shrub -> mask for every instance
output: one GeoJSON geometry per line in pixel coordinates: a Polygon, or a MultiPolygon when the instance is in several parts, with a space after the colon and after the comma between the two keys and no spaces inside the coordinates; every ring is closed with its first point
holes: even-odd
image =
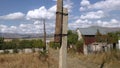
{"type": "Polygon", "coordinates": [[[58,43],[51,42],[49,43],[51,48],[55,49],[60,48],[60,44],[58,43]]]}
{"type": "Polygon", "coordinates": [[[78,52],[82,52],[83,54],[83,47],[84,41],[82,39],[79,41],[77,41],[76,45],[76,49],[78,52]]]}

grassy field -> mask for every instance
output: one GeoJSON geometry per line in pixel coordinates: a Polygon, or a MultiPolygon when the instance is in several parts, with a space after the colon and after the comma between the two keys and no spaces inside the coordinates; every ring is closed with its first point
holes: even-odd
{"type": "MultiPolygon", "coordinates": [[[[51,49],[49,52],[49,55],[46,56],[46,55],[38,53],[24,54],[0,54],[0,68],[58,68],[58,61],[59,55],[58,57],[59,53],[59,50],[55,50],[51,49]]],[[[109,52],[96,54],[91,54],[86,56],[82,54],[78,54],[69,52],[67,58],[67,67],[70,68],[120,68],[120,51],[113,51],[109,52]]]]}
{"type": "MultiPolygon", "coordinates": [[[[81,60],[85,62],[86,62],[86,65],[88,63],[89,65],[89,63],[94,66],[95,66],[99,66],[95,68],[119,68],[120,68],[120,51],[114,50],[112,51],[107,52],[103,53],[93,54],[86,55],[88,56],[82,55],[78,55],[77,57],[81,60]]],[[[92,67],[94,68],[96,67],[92,67]]]]}
{"type": "MultiPolygon", "coordinates": [[[[42,57],[41,58],[39,54],[2,54],[4,55],[0,55],[0,68],[48,68],[48,60],[47,59],[45,60],[46,59],[42,57]]],[[[54,68],[58,67],[56,65],[57,65],[55,60],[54,62],[54,59],[50,58],[49,61],[50,59],[49,64],[50,62],[49,66],[50,64],[52,68],[54,68]],[[53,67],[55,66],[56,66],[56,67],[53,67]]]]}

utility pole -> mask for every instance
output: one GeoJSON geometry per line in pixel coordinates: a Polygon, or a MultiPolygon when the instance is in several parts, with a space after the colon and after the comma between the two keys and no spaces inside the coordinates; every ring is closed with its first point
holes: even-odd
{"type": "Polygon", "coordinates": [[[43,19],[44,31],[44,50],[46,50],[46,28],[45,23],[45,19],[43,19]]]}
{"type": "Polygon", "coordinates": [[[59,68],[67,68],[67,37],[68,23],[68,10],[65,8],[63,8],[63,0],[57,0],[57,6],[56,19],[55,33],[55,38],[54,36],[55,42],[56,43],[60,43],[61,47],[59,53],[59,68]]]}

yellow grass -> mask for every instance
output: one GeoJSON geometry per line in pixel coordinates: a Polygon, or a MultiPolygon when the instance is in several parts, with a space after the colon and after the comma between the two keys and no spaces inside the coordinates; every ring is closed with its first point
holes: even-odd
{"type": "Polygon", "coordinates": [[[87,55],[88,56],[82,55],[78,55],[78,57],[79,59],[88,63],[92,63],[96,64],[100,66],[103,64],[105,68],[119,68],[120,66],[120,51],[112,50],[114,51],[110,51],[105,53],[91,54],[87,55]]]}
{"type": "MultiPolygon", "coordinates": [[[[48,61],[45,61],[40,59],[40,55],[38,54],[0,54],[0,68],[48,68],[48,61]]],[[[54,59],[50,58],[49,61],[49,65],[51,65],[51,66],[55,64],[56,64],[56,60],[55,62],[54,59]]],[[[52,68],[56,68],[54,65],[52,68]]]]}

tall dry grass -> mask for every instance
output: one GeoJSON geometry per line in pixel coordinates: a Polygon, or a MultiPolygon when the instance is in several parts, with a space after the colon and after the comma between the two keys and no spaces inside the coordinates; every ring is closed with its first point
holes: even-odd
{"type": "Polygon", "coordinates": [[[36,53],[37,54],[33,53],[35,54],[0,54],[0,68],[48,68],[48,61],[49,63],[49,68],[50,68],[51,65],[51,68],[56,68],[55,64],[56,66],[57,64],[56,65],[57,60],[56,62],[53,58],[49,58],[49,62],[48,60],[42,60],[40,59],[44,57],[45,56],[40,57],[40,54],[36,53]]]}
{"type": "Polygon", "coordinates": [[[98,67],[101,68],[120,68],[120,50],[114,50],[106,52],[103,53],[91,54],[84,56],[86,55],[78,55],[78,57],[79,59],[88,63],[92,63],[100,66],[98,67]]]}

